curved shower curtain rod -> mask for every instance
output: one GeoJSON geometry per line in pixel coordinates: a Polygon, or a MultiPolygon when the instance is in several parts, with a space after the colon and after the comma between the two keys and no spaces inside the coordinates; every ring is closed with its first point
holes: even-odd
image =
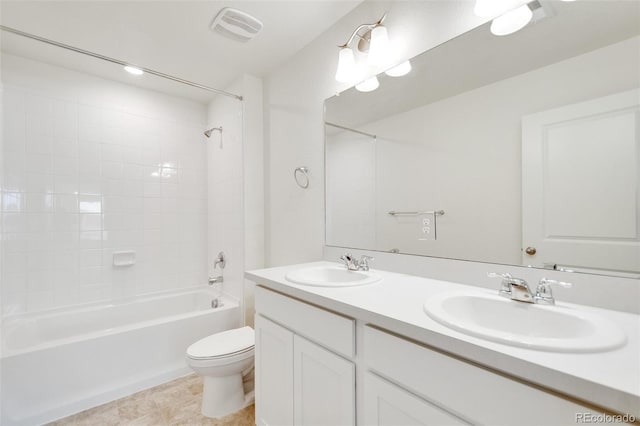
{"type": "Polygon", "coordinates": [[[141,67],[134,64],[99,54],[42,37],[15,29],[7,26],[0,25],[0,30],[58,47],[95,58],[123,66],[130,66],[135,67],[149,74],[187,85],[205,90],[211,92],[231,97],[243,101],[243,96],[221,90],[187,80],[147,68],[141,67]]]}

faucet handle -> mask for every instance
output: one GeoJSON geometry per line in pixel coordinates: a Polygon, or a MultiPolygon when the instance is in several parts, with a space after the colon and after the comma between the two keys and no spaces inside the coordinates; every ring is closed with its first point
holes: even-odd
{"type": "Polygon", "coordinates": [[[521,286],[519,287],[527,288],[527,291],[529,291],[526,281],[518,278],[514,278],[510,273],[501,273],[490,272],[486,274],[490,278],[502,278],[501,285],[499,292],[499,295],[511,298],[513,294],[512,289],[512,285],[521,286]]]}
{"type": "Polygon", "coordinates": [[[561,281],[551,279],[543,278],[539,281],[539,286],[543,286],[550,287],[548,286],[552,284],[554,285],[558,285],[565,288],[570,288],[572,287],[572,283],[561,281]]]}
{"type": "Polygon", "coordinates": [[[353,258],[352,254],[347,252],[347,253],[344,254],[340,256],[339,260],[343,261],[346,264],[352,262],[353,262],[353,258]]]}
{"type": "Polygon", "coordinates": [[[359,261],[358,262],[358,267],[360,270],[367,271],[369,270],[369,267],[368,262],[375,259],[374,257],[366,255],[362,255],[359,261]]]}
{"type": "Polygon", "coordinates": [[[572,284],[568,282],[560,281],[546,278],[542,278],[539,282],[534,299],[535,303],[551,305],[555,305],[555,298],[554,298],[551,285],[558,285],[565,288],[571,288],[572,284]]]}
{"type": "Polygon", "coordinates": [[[339,259],[344,263],[348,270],[357,270],[357,261],[352,257],[354,256],[350,253],[346,253],[339,257],[339,259]]]}
{"type": "Polygon", "coordinates": [[[508,273],[502,273],[502,274],[494,272],[488,272],[487,275],[490,278],[502,278],[503,280],[507,280],[512,278],[512,275],[508,273]]]}

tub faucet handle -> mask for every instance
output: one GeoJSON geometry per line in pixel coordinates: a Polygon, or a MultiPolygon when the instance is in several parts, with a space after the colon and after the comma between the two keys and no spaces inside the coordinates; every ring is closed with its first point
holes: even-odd
{"type": "Polygon", "coordinates": [[[214,270],[216,269],[218,265],[219,265],[222,270],[225,268],[226,264],[226,257],[223,251],[219,252],[219,253],[214,261],[214,270]]]}

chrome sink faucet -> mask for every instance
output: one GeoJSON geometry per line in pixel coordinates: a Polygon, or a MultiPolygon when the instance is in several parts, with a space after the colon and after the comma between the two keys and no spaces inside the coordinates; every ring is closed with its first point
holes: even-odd
{"type": "Polygon", "coordinates": [[[551,285],[559,285],[565,288],[571,288],[573,284],[566,282],[543,278],[540,280],[534,295],[525,280],[513,277],[508,273],[501,274],[495,273],[487,273],[488,277],[493,278],[502,278],[501,287],[499,291],[499,295],[514,300],[528,303],[532,303],[548,305],[555,305],[555,299],[553,296],[551,285]]]}
{"type": "Polygon", "coordinates": [[[530,289],[528,283],[523,279],[514,277],[508,273],[501,274],[495,273],[488,273],[487,276],[491,278],[502,278],[501,287],[499,291],[499,295],[514,300],[529,303],[534,303],[534,295],[530,289]]]}
{"type": "Polygon", "coordinates": [[[355,259],[351,253],[346,253],[338,259],[342,260],[348,270],[353,271],[369,271],[369,266],[368,262],[375,259],[372,256],[362,255],[359,260],[355,259]]]}

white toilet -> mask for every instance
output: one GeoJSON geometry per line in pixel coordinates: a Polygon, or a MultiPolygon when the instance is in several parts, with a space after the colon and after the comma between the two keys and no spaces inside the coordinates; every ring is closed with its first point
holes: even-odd
{"type": "Polygon", "coordinates": [[[221,417],[241,409],[253,402],[253,392],[245,394],[243,384],[243,376],[251,371],[254,363],[254,330],[249,326],[218,333],[204,338],[192,344],[187,350],[187,361],[190,367],[198,374],[203,376],[204,384],[202,406],[202,414],[207,417],[221,417]]]}

